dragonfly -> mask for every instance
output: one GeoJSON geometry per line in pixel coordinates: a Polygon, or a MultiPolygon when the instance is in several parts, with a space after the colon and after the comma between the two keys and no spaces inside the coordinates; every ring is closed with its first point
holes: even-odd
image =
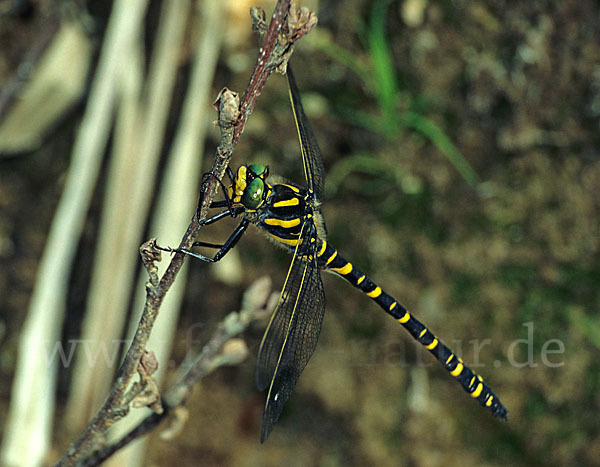
{"type": "Polygon", "coordinates": [[[256,383],[259,390],[268,390],[261,427],[261,444],[268,438],[301,374],[315,351],[325,311],[325,296],[320,272],[325,270],[340,276],[371,299],[400,324],[437,359],[470,396],[496,417],[507,420],[507,410],[481,376],[472,370],[427,327],[395,299],[339,253],[326,239],[326,229],[321,209],[321,199],[324,190],[325,172],[320,150],[316,138],[304,112],[300,96],[292,70],[288,65],[287,74],[289,96],[300,144],[306,187],[290,183],[268,183],[269,167],[262,164],[247,164],[240,166],[235,174],[228,168],[229,187],[223,186],[224,200],[213,202],[210,208],[226,208],[199,223],[207,225],[228,217],[241,217],[240,224],[222,245],[196,241],[193,245],[219,249],[213,257],[205,256],[190,250],[178,250],[199,259],[210,263],[219,261],[237,244],[249,225],[253,224],[292,254],[292,260],[276,307],[272,314],[260,345],[256,370],[256,383]]]}

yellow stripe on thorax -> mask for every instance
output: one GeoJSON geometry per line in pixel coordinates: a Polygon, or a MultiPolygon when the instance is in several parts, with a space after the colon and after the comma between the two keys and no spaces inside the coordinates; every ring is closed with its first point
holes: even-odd
{"type": "Polygon", "coordinates": [[[273,226],[279,226],[285,228],[289,228],[297,226],[300,224],[301,220],[300,218],[296,218],[289,220],[283,220],[275,218],[265,218],[264,221],[265,224],[273,226]]]}
{"type": "Polygon", "coordinates": [[[281,184],[284,186],[289,188],[295,192],[295,193],[299,193],[300,192],[299,188],[296,187],[292,185],[286,184],[281,184]]]}
{"type": "Polygon", "coordinates": [[[272,206],[276,208],[282,207],[286,207],[299,205],[300,202],[299,199],[294,197],[289,199],[276,202],[272,206]]]}

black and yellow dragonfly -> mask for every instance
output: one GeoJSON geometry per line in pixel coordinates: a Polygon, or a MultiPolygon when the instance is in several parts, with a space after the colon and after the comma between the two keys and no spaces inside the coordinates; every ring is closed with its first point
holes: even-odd
{"type": "Polygon", "coordinates": [[[289,68],[287,73],[291,103],[299,137],[307,188],[288,183],[268,184],[268,166],[258,164],[242,165],[235,174],[228,168],[231,183],[226,192],[226,199],[212,203],[211,208],[227,208],[221,212],[203,221],[203,225],[210,224],[226,217],[241,217],[242,221],[222,246],[198,241],[194,245],[220,249],[212,258],[186,250],[181,251],[207,262],[217,262],[234,247],[250,224],[254,224],[294,255],[276,308],[273,313],[260,346],[255,382],[260,390],[268,389],[261,431],[261,442],[265,441],[279,417],[301,373],[315,351],[325,310],[325,298],[320,273],[321,269],[330,271],[342,277],[373,300],[399,323],[440,362],[469,394],[496,417],[507,419],[507,411],[487,384],[428,329],[398,302],[342,256],[326,239],[325,224],[320,210],[325,174],[320,152],[314,135],[305,115],[293,74],[289,68]]]}

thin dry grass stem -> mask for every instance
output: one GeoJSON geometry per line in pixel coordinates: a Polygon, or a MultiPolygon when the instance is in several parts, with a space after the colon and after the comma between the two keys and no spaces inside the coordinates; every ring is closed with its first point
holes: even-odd
{"type": "MultiPolygon", "coordinates": [[[[199,182],[197,175],[201,170],[203,164],[205,136],[208,130],[206,110],[214,98],[211,88],[221,46],[225,33],[226,5],[207,0],[195,3],[191,29],[199,33],[188,86],[183,100],[184,104],[174,139],[161,174],[159,197],[152,211],[151,234],[167,244],[175,244],[189,223],[189,214],[197,207],[199,182]]],[[[161,307],[161,311],[146,347],[155,351],[158,361],[167,362],[170,357],[179,314],[185,291],[186,267],[180,270],[178,280],[174,283],[161,307]]],[[[149,446],[149,438],[131,444],[110,458],[110,462],[116,465],[143,465],[149,446]]],[[[118,440],[137,426],[147,415],[146,411],[134,411],[108,431],[108,444],[118,440]]],[[[128,336],[134,336],[145,299],[144,284],[147,278],[141,270],[138,279],[133,310],[140,310],[131,317],[128,336]]],[[[168,365],[162,364],[152,376],[160,386],[164,378],[168,365]]],[[[183,8],[187,0],[173,3],[167,1],[162,8],[183,8]]],[[[158,275],[163,273],[169,264],[158,264],[158,275]]]]}
{"type": "MultiPolygon", "coordinates": [[[[290,11],[290,0],[279,0],[276,6],[248,86],[240,102],[238,94],[225,88],[220,93],[214,105],[218,110],[218,123],[221,135],[212,170],[213,177],[208,177],[202,189],[198,216],[193,217],[179,245],[179,249],[190,249],[199,228],[198,220],[206,218],[209,207],[216,194],[219,184],[217,180],[221,180],[229,163],[233,149],[237,143],[250,113],[268,78],[275,69],[283,71],[290,56],[294,42],[307,33],[316,23],[316,17],[311,14],[301,15],[305,22],[299,21],[295,9],[290,11]]],[[[127,389],[136,373],[162,302],[183,264],[184,254],[178,252],[173,257],[168,268],[156,286],[152,284],[152,277],[146,288],[147,294],[143,312],[134,337],[108,397],[100,410],[84,431],[80,438],[71,445],[57,465],[75,465],[80,463],[93,451],[102,445],[107,429],[128,413],[128,408],[123,407],[127,389]]],[[[202,372],[198,372],[194,377],[188,378],[180,391],[186,394],[202,372]]],[[[154,257],[159,253],[147,242],[141,250],[142,254],[154,257]]],[[[160,419],[163,415],[154,414],[160,419]]],[[[144,263],[152,260],[145,258],[144,263]]]]}
{"type": "MultiPolygon", "coordinates": [[[[82,338],[96,356],[102,348],[114,349],[116,356],[115,337],[122,335],[130,299],[134,285],[137,264],[135,250],[143,237],[151,201],[176,78],[179,67],[177,55],[172,52],[179,49],[182,43],[189,9],[181,2],[167,3],[163,5],[147,78],[144,75],[144,53],[140,44],[142,40],[141,34],[124,55],[129,62],[120,71],[121,98],[108,174],[91,284],[83,326],[82,338]]],[[[114,365],[90,365],[87,354],[90,350],[79,345],[66,414],[67,426],[76,433],[83,429],[105,398],[114,377],[114,365]]]]}
{"type": "Polygon", "coordinates": [[[116,78],[122,52],[137,34],[143,21],[146,1],[118,1],[114,7],[119,13],[109,23],[84,115],[72,151],[71,163],[62,195],[51,225],[43,255],[39,266],[26,320],[20,335],[19,354],[13,386],[11,405],[3,441],[1,462],[10,465],[38,465],[42,463],[50,444],[57,372],[57,361],[49,361],[48,343],[60,342],[68,285],[80,235],[101,166],[102,156],[110,134],[112,117],[118,88],[116,78]]]}

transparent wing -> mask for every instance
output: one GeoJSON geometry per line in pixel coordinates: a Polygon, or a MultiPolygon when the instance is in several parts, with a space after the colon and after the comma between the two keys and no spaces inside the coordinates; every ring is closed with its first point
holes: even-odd
{"type": "Polygon", "coordinates": [[[279,301],[263,338],[259,352],[256,377],[257,386],[261,390],[269,387],[263,418],[261,434],[261,443],[267,438],[283,409],[301,373],[315,351],[325,309],[325,298],[319,270],[316,261],[315,243],[310,242],[310,237],[316,235],[315,225],[310,221],[305,223],[279,301]]]}
{"type": "Polygon", "coordinates": [[[307,188],[313,190],[319,200],[322,199],[322,194],[324,189],[325,173],[321,153],[311,127],[306,117],[303,109],[299,92],[291,68],[288,63],[287,73],[290,99],[294,117],[300,142],[305,175],[307,183],[307,188]]]}

